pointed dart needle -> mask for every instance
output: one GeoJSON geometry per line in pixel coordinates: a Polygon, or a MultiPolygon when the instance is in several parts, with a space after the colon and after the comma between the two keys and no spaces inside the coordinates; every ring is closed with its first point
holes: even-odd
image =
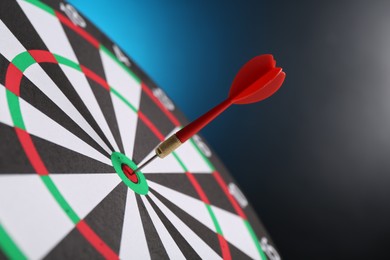
{"type": "Polygon", "coordinates": [[[138,172],[139,171],[151,162],[156,158],[157,158],[158,155],[156,154],[149,159],[136,169],[135,168],[134,172],[138,172]]]}
{"type": "Polygon", "coordinates": [[[274,94],[281,86],[285,78],[285,74],[282,70],[282,68],[276,67],[276,62],[271,54],[266,54],[255,57],[246,63],[238,72],[233,82],[227,99],[203,115],[180,130],[161,143],[155,150],[156,154],[135,170],[134,172],[138,171],[147,165],[157,157],[164,158],[176,149],[186,141],[198,132],[220,114],[233,104],[248,104],[264,100],[274,94]]]}

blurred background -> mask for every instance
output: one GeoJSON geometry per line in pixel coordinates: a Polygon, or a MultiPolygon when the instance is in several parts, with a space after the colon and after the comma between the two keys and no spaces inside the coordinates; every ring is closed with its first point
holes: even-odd
{"type": "Polygon", "coordinates": [[[232,107],[202,132],[205,137],[235,177],[265,225],[284,259],[390,259],[388,248],[390,238],[390,1],[187,1],[69,0],[75,6],[98,26],[135,60],[174,101],[191,121],[225,98],[231,82],[239,68],[251,57],[270,52],[288,75],[280,91],[270,98],[258,104],[232,107]]]}

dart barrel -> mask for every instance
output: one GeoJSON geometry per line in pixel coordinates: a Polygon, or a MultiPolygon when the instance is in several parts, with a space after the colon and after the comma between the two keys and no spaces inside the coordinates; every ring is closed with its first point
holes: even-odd
{"type": "Polygon", "coordinates": [[[172,152],[179,147],[183,143],[177,138],[178,137],[174,134],[163,142],[157,147],[155,151],[157,155],[161,158],[163,158],[170,154],[172,152]]]}

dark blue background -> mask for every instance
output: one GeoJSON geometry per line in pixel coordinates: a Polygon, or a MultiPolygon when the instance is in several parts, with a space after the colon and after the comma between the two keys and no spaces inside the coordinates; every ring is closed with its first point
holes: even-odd
{"type": "Polygon", "coordinates": [[[390,2],[324,1],[143,1],[72,0],[71,2],[113,39],[159,84],[185,113],[191,121],[225,98],[232,79],[239,68],[253,56],[271,52],[287,74],[286,82],[276,95],[258,104],[232,107],[202,132],[238,181],[269,231],[283,257],[289,259],[371,259],[375,257],[390,258],[387,248],[390,238],[390,59],[390,2]]]}

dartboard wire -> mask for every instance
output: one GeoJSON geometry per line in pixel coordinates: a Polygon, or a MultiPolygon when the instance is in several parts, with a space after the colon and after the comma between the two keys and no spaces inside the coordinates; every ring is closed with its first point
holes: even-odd
{"type": "MultiPolygon", "coordinates": [[[[116,62],[123,68],[132,76],[139,81],[138,77],[127,67],[122,64],[109,50],[102,45],[91,35],[87,32],[81,28],[75,25],[67,18],[60,13],[51,8],[45,4],[36,0],[25,0],[35,5],[45,11],[55,16],[65,25],[76,32],[96,48],[101,50],[105,52],[116,62]]],[[[166,109],[162,103],[157,99],[146,85],[142,84],[142,88],[145,92],[158,106],[167,116],[172,122],[176,126],[180,126],[179,122],[176,118],[173,113],[166,109]]],[[[255,243],[260,255],[264,259],[266,259],[256,236],[251,226],[247,220],[243,218],[248,229],[255,243]]],[[[229,193],[226,184],[222,179],[218,172],[214,169],[213,173],[218,183],[222,188],[225,193],[229,198],[229,193]]],[[[141,112],[140,118],[150,127],[157,137],[161,137],[162,135],[158,130],[151,122],[147,120],[146,116],[141,112]]],[[[237,208],[234,198],[229,199],[230,200],[234,208],[237,208]]],[[[240,210],[235,209],[242,218],[242,214],[240,215],[240,210]]],[[[205,157],[206,162],[209,161],[205,157]]],[[[203,153],[200,154],[204,157],[203,153]]]]}

